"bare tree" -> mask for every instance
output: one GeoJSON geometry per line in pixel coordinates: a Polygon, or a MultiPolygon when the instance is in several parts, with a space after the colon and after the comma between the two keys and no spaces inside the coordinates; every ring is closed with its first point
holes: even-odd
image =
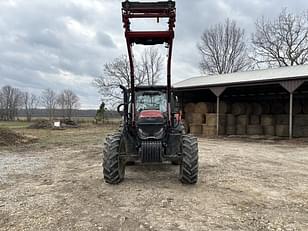
{"type": "Polygon", "coordinates": [[[56,110],[57,97],[56,93],[53,90],[48,88],[48,89],[43,90],[41,96],[41,100],[40,100],[43,107],[47,110],[49,118],[49,120],[52,120],[54,118],[55,108],[56,110]]]}
{"type": "Polygon", "coordinates": [[[256,32],[252,36],[252,42],[255,53],[254,58],[257,64],[264,64],[270,67],[275,66],[290,66],[308,63],[308,10],[299,15],[295,15],[288,12],[284,8],[277,18],[271,21],[264,18],[258,19],[255,24],[256,26],[256,32]]]}
{"type": "Polygon", "coordinates": [[[33,113],[37,106],[39,102],[39,101],[38,97],[34,94],[27,92],[23,92],[22,98],[23,104],[23,106],[25,110],[27,118],[27,121],[31,121],[33,113]]]}
{"type": "Polygon", "coordinates": [[[213,74],[216,73],[220,74],[227,73],[235,72],[249,68],[250,62],[247,52],[247,47],[245,41],[245,31],[239,27],[237,25],[235,21],[230,21],[230,19],[227,19],[224,24],[217,24],[209,29],[205,30],[201,37],[201,42],[197,46],[200,52],[201,56],[200,69],[205,73],[213,74]]]}
{"type": "Polygon", "coordinates": [[[17,115],[18,108],[21,106],[22,93],[21,92],[18,88],[14,88],[8,85],[3,87],[2,87],[0,95],[1,99],[0,98],[1,104],[0,102],[1,108],[1,118],[4,120],[14,120],[17,115]]]}
{"type": "MultiPolygon", "coordinates": [[[[99,91],[102,95],[103,100],[110,105],[110,101],[114,104],[118,103],[122,98],[121,92],[118,85],[122,85],[129,88],[130,88],[130,67],[128,57],[125,55],[123,55],[104,65],[103,75],[98,77],[94,79],[93,84],[97,87],[99,91]]],[[[146,84],[155,84],[159,80],[161,71],[162,58],[155,49],[146,49],[142,56],[142,62],[135,62],[135,82],[136,86],[146,84]]]]}
{"type": "Polygon", "coordinates": [[[57,98],[57,102],[60,106],[63,114],[62,114],[64,119],[67,118],[70,120],[71,120],[73,114],[73,110],[78,108],[80,104],[79,103],[79,98],[72,90],[66,89],[59,94],[57,98]]]}
{"type": "Polygon", "coordinates": [[[161,55],[159,54],[158,50],[152,47],[150,48],[145,50],[142,56],[141,65],[142,70],[143,68],[143,73],[145,77],[146,81],[148,85],[153,85],[157,84],[157,83],[161,77],[162,66],[163,64],[163,59],[161,55]]]}
{"type": "MultiPolygon", "coordinates": [[[[126,55],[122,55],[111,62],[104,64],[103,75],[100,76],[94,79],[93,83],[98,89],[104,100],[104,101],[109,102],[114,101],[118,101],[122,99],[119,89],[119,85],[124,85],[122,86],[130,87],[130,70],[128,58],[126,55]]],[[[136,64],[135,67],[136,71],[135,76],[136,84],[138,85],[144,82],[143,75],[139,73],[139,68],[136,64]]]]}

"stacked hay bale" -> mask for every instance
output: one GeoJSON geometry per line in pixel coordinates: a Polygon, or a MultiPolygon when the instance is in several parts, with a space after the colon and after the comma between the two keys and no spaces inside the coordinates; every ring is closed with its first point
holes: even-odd
{"type": "Polygon", "coordinates": [[[202,132],[204,136],[209,136],[207,137],[215,136],[217,135],[217,131],[216,126],[217,118],[216,113],[206,113],[205,117],[206,117],[205,125],[204,123],[202,127],[202,132]]]}
{"type": "Polygon", "coordinates": [[[251,114],[249,116],[249,123],[247,127],[247,134],[250,135],[263,135],[263,128],[261,124],[260,123],[260,117],[262,113],[262,108],[261,104],[256,103],[252,103],[250,104],[249,104],[251,109],[250,110],[251,114]]]}
{"type": "MultiPolygon", "coordinates": [[[[219,134],[234,135],[260,135],[286,137],[289,135],[289,102],[282,103],[277,101],[273,102],[251,103],[243,103],[237,102],[232,104],[224,102],[220,102],[219,129],[219,134]]],[[[185,123],[187,131],[197,135],[212,136],[216,136],[217,132],[217,123],[216,104],[205,102],[200,102],[198,103],[189,103],[184,106],[185,116],[185,123]]],[[[308,102],[295,100],[293,106],[293,112],[294,116],[293,123],[293,133],[294,137],[308,137],[308,102]]]]}
{"type": "MultiPolygon", "coordinates": [[[[185,123],[187,128],[187,131],[191,133],[196,135],[213,136],[217,136],[217,115],[218,114],[214,113],[216,108],[215,104],[208,102],[200,102],[196,103],[188,103],[184,106],[185,118],[185,123]]],[[[225,134],[226,122],[226,118],[225,114],[228,110],[228,104],[222,101],[220,105],[219,128],[219,134],[225,134]]]]}
{"type": "MultiPolygon", "coordinates": [[[[213,113],[206,113],[205,115],[206,119],[206,123],[203,126],[203,135],[208,136],[216,136],[217,134],[217,103],[213,104],[213,108],[212,112],[215,112],[213,113]]],[[[229,112],[230,108],[230,105],[223,101],[221,101],[219,105],[219,131],[219,135],[225,135],[226,133],[226,113],[229,112]]]]}
{"type": "Polygon", "coordinates": [[[264,135],[269,136],[274,136],[275,134],[275,117],[271,114],[262,114],[261,117],[261,124],[263,131],[264,135]]]}
{"type": "MultiPolygon", "coordinates": [[[[231,108],[232,112],[232,113],[235,117],[235,134],[238,135],[245,135],[246,133],[248,121],[248,115],[246,115],[246,109],[247,105],[244,103],[233,103],[231,108]]],[[[230,131],[227,127],[227,129],[230,133],[230,131]]],[[[230,116],[229,118],[231,118],[230,116]]]]}
{"type": "Polygon", "coordinates": [[[236,130],[236,118],[233,114],[229,113],[230,114],[226,114],[226,135],[234,135],[236,130]]]}
{"type": "Polygon", "coordinates": [[[283,103],[274,101],[275,102],[271,102],[270,108],[271,110],[271,114],[281,114],[285,113],[285,107],[283,103]]]}
{"type": "Polygon", "coordinates": [[[304,114],[299,115],[295,115],[294,122],[294,136],[308,137],[308,102],[307,100],[303,100],[302,103],[302,113],[304,114]]]}
{"type": "Polygon", "coordinates": [[[294,116],[293,136],[296,137],[308,137],[308,115],[306,114],[299,114],[294,116]]]}
{"type": "MultiPolygon", "coordinates": [[[[294,137],[300,137],[305,136],[306,132],[305,131],[305,125],[308,126],[308,119],[306,123],[305,120],[305,115],[301,114],[304,110],[304,108],[299,100],[295,100],[293,104],[293,111],[292,109],[293,116],[293,133],[294,137]]],[[[276,135],[282,137],[288,137],[289,135],[289,110],[290,106],[288,101],[284,105],[284,114],[278,114],[275,116],[276,120],[276,124],[275,131],[276,135]]]]}
{"type": "MultiPolygon", "coordinates": [[[[295,100],[293,104],[292,111],[293,115],[302,113],[302,105],[300,101],[296,100],[296,102],[295,100]]],[[[289,103],[285,103],[284,108],[285,113],[289,113],[290,107],[289,103]]]]}
{"type": "Polygon", "coordinates": [[[184,106],[185,117],[186,127],[188,127],[188,131],[193,134],[197,135],[202,134],[202,124],[204,121],[204,116],[202,113],[198,112],[196,112],[196,104],[194,103],[189,103],[184,106]]]}
{"type": "Polygon", "coordinates": [[[212,104],[203,102],[198,102],[200,103],[188,103],[184,106],[185,118],[185,122],[188,132],[189,132],[196,135],[201,135],[202,133],[202,127],[205,122],[205,114],[214,109],[211,108],[213,108],[212,104]]]}
{"type": "Polygon", "coordinates": [[[304,102],[303,100],[302,110],[304,114],[308,114],[308,102],[306,99],[304,102]]]}
{"type": "MultiPolygon", "coordinates": [[[[206,116],[206,122],[207,123],[203,124],[202,131],[204,136],[209,136],[209,137],[218,135],[217,134],[217,114],[215,113],[208,113],[204,116],[206,116]]],[[[225,134],[225,130],[226,118],[225,114],[220,114],[219,117],[219,135],[223,135],[225,134]]]]}

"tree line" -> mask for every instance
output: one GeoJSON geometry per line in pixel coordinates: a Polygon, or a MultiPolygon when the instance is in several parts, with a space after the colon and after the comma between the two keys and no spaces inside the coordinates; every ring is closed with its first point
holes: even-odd
{"type": "MultiPolygon", "coordinates": [[[[270,20],[263,17],[256,20],[254,32],[249,40],[246,36],[245,30],[238,25],[236,21],[227,18],[224,23],[220,23],[211,26],[204,30],[197,46],[200,56],[200,71],[206,74],[222,74],[254,69],[299,65],[308,63],[308,10],[298,14],[293,14],[283,9],[278,16],[270,20]]],[[[102,75],[94,79],[94,84],[102,95],[104,101],[108,102],[112,101],[117,103],[122,97],[118,89],[119,84],[130,87],[130,74],[128,57],[123,55],[106,64],[105,63],[102,75]]],[[[141,57],[142,57],[135,65],[136,85],[154,85],[161,79],[163,58],[154,47],[145,50],[141,57]]]]}
{"type": "Polygon", "coordinates": [[[78,96],[70,89],[66,89],[58,93],[51,89],[47,89],[43,90],[39,96],[29,92],[21,90],[8,85],[0,88],[0,120],[7,120],[5,121],[14,120],[18,115],[18,110],[23,108],[26,113],[26,117],[27,121],[31,121],[34,112],[38,107],[46,109],[48,113],[49,120],[52,120],[54,117],[56,109],[60,109],[62,113],[62,117],[65,119],[71,119],[73,115],[73,110],[80,108],[80,101],[78,96]]]}

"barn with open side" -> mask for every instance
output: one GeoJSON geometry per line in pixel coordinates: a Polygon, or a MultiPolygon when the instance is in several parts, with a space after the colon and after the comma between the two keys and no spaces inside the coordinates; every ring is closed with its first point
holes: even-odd
{"type": "Polygon", "coordinates": [[[241,72],[228,74],[194,77],[174,84],[174,90],[181,103],[187,131],[199,135],[209,136],[220,135],[258,135],[288,137],[308,137],[308,65],[298,65],[300,66],[285,67],[270,69],[241,72]]]}

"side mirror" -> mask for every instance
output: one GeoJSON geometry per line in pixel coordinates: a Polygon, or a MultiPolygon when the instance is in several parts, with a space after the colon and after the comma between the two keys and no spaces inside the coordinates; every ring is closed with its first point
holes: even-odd
{"type": "Polygon", "coordinates": [[[124,105],[126,104],[123,103],[121,104],[117,107],[117,112],[122,116],[124,116],[124,105]],[[120,108],[123,107],[123,109],[120,108]]]}
{"type": "Polygon", "coordinates": [[[176,113],[180,111],[180,105],[178,99],[178,97],[176,96],[174,96],[174,112],[176,113]]]}

